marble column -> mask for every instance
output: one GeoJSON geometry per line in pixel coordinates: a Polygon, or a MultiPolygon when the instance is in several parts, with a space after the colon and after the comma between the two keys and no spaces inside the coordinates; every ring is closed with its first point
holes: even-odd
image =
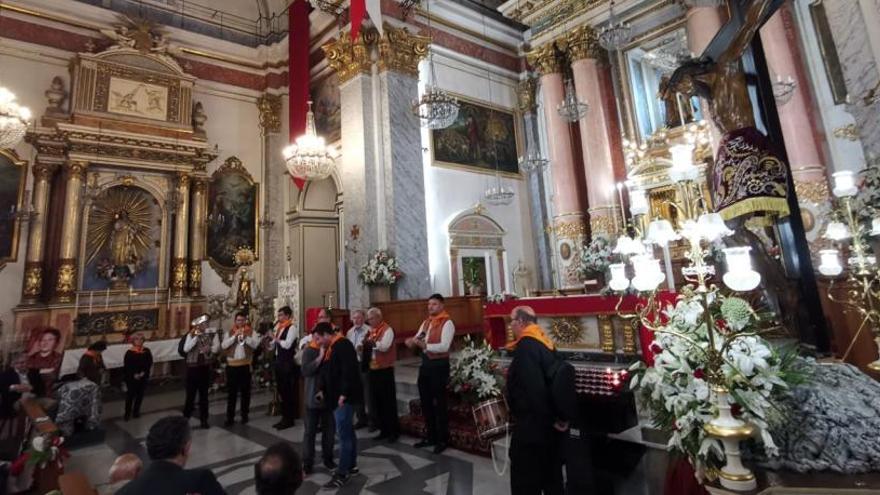
{"type": "Polygon", "coordinates": [[[81,194],[88,163],[79,161],[69,161],[65,163],[66,185],[64,200],[64,216],[62,226],[58,265],[55,287],[55,297],[58,302],[66,303],[72,301],[77,288],[78,272],[78,263],[77,259],[80,243],[80,226],[82,214],[81,194]]]}
{"type": "Polygon", "coordinates": [[[617,205],[611,132],[613,115],[609,115],[605,102],[607,95],[603,94],[602,71],[608,71],[608,65],[603,62],[604,50],[600,47],[594,30],[588,26],[582,26],[571,32],[562,43],[571,61],[575,90],[579,98],[589,105],[587,115],[579,121],[582,151],[589,209],[590,235],[610,238],[616,233],[620,211],[617,205]]]}
{"type": "MultiPolygon", "coordinates": [[[[543,171],[527,174],[530,206],[530,213],[535,243],[538,285],[540,289],[547,290],[553,288],[551,250],[547,228],[547,222],[550,217],[550,213],[545,192],[545,175],[543,171]]],[[[526,150],[541,150],[538,135],[537,106],[536,92],[537,88],[537,79],[529,77],[528,79],[521,81],[517,89],[519,110],[523,113],[525,136],[526,150]]],[[[547,157],[544,152],[541,156],[547,157]]]]}
{"type": "Polygon", "coordinates": [[[686,27],[688,50],[699,57],[705,49],[724,23],[724,19],[720,10],[716,7],[690,7],[686,13],[686,27]]]}
{"type": "Polygon", "coordinates": [[[180,297],[186,295],[188,272],[187,256],[189,220],[189,202],[190,198],[189,191],[190,177],[185,173],[179,173],[175,185],[178,196],[180,200],[175,213],[174,241],[172,251],[171,275],[170,288],[174,297],[180,297]]]}
{"type": "Polygon", "coordinates": [[[577,187],[577,176],[580,172],[575,160],[572,134],[569,123],[558,114],[557,107],[564,97],[563,81],[559,59],[554,44],[549,44],[528,53],[528,62],[541,73],[540,82],[542,90],[542,104],[544,108],[554,189],[553,200],[553,229],[555,240],[554,257],[557,273],[556,279],[561,287],[576,287],[579,283],[577,276],[572,271],[576,260],[575,253],[583,241],[585,232],[584,209],[577,187]]]}
{"type": "Polygon", "coordinates": [[[287,273],[284,236],[286,194],[290,179],[287,175],[286,165],[283,159],[282,150],[288,143],[288,133],[282,131],[283,102],[280,95],[266,93],[258,99],[257,105],[260,111],[260,126],[263,139],[263,163],[264,169],[262,189],[263,197],[261,208],[261,218],[273,223],[260,231],[263,252],[261,263],[264,282],[261,288],[264,296],[277,296],[277,279],[287,273]]]}
{"type": "Polygon", "coordinates": [[[22,303],[27,304],[37,303],[42,293],[45,245],[47,226],[46,216],[48,208],[48,203],[51,186],[51,178],[57,169],[57,165],[38,162],[34,166],[33,171],[34,177],[32,203],[36,214],[30,219],[28,245],[25,262],[25,271],[23,279],[23,296],[22,303]]]}
{"type": "Polygon", "coordinates": [[[189,235],[189,253],[188,288],[190,296],[201,296],[202,265],[205,248],[206,224],[206,205],[207,197],[206,192],[208,179],[204,177],[197,177],[192,180],[191,204],[192,212],[190,216],[189,235]]]}
{"type": "Polygon", "coordinates": [[[760,34],[770,74],[774,79],[778,76],[785,80],[790,76],[797,85],[788,103],[776,104],[789,163],[800,203],[826,203],[830,200],[825,167],[814,127],[814,121],[810,111],[813,107],[809,80],[805,79],[806,73],[800,65],[801,53],[797,44],[797,32],[790,12],[784,7],[774,14],[760,30],[760,34]]]}

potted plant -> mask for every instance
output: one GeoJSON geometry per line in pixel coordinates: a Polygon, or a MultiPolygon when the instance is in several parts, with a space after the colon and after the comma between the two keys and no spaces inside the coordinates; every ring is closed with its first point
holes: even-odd
{"type": "Polygon", "coordinates": [[[400,269],[398,262],[388,251],[382,250],[378,250],[370,257],[368,261],[361,269],[359,273],[359,280],[370,289],[370,302],[381,302],[391,300],[390,290],[391,286],[395,284],[403,277],[403,273],[400,269]]]}

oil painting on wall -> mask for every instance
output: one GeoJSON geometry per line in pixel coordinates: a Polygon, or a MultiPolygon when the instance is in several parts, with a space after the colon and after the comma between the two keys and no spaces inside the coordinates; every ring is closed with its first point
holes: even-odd
{"type": "Polygon", "coordinates": [[[110,97],[107,108],[109,112],[146,118],[164,121],[167,119],[167,112],[168,88],[161,86],[112,77],[109,84],[110,97]]]}
{"type": "Polygon", "coordinates": [[[506,174],[518,174],[518,142],[518,126],[515,112],[459,97],[460,109],[455,121],[450,127],[431,131],[434,164],[441,166],[462,167],[477,172],[492,173],[497,169],[506,174]]]}
{"type": "Polygon", "coordinates": [[[311,88],[311,94],[313,98],[313,111],[315,115],[315,121],[317,133],[325,138],[328,143],[332,143],[338,141],[341,137],[341,104],[339,87],[337,74],[333,73],[325,79],[311,88]]]}
{"type": "Polygon", "coordinates": [[[5,261],[14,261],[17,257],[18,244],[20,229],[20,223],[16,221],[13,215],[21,206],[27,172],[26,163],[18,159],[14,153],[4,150],[0,150],[0,268],[5,261]]]}
{"type": "Polygon", "coordinates": [[[156,288],[159,283],[161,224],[162,210],[157,200],[147,191],[138,187],[121,185],[107,188],[94,202],[88,212],[86,232],[86,257],[83,275],[83,290],[139,288],[156,288]]]}
{"type": "Polygon", "coordinates": [[[207,256],[212,266],[224,279],[230,281],[236,267],[234,257],[237,250],[243,247],[248,247],[259,253],[257,220],[259,189],[259,185],[255,183],[238,158],[230,157],[212,176],[208,197],[207,256]]]}

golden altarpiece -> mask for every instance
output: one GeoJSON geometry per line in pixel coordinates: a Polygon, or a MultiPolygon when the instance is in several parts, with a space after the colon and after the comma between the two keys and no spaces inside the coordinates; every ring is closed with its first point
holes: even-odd
{"type": "Polygon", "coordinates": [[[26,139],[37,150],[34,162],[33,209],[37,212],[30,224],[21,304],[15,310],[15,329],[20,339],[37,326],[51,325],[62,331],[67,347],[81,347],[98,338],[118,343],[129,333],[142,330],[151,340],[173,337],[186,330],[190,315],[203,311],[205,303],[201,293],[201,272],[205,251],[205,230],[208,182],[207,165],[216,158],[216,147],[208,143],[202,126],[206,119],[200,104],[193,102],[194,79],[169,55],[165,39],[146,28],[120,28],[104,33],[116,43],[99,53],[78,53],[70,62],[70,91],[65,91],[61,77],[52,82],[50,106],[26,139]]]}

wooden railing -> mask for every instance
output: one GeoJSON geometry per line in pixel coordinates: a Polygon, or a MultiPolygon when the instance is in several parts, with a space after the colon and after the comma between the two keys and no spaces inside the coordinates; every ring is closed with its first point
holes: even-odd
{"type": "MultiPolygon", "coordinates": [[[[401,343],[407,338],[415,335],[421,324],[427,316],[427,299],[392,301],[374,304],[381,309],[385,320],[395,331],[395,342],[401,343]]],[[[445,308],[456,326],[456,336],[483,332],[483,303],[479,296],[446,297],[445,308]]]]}

